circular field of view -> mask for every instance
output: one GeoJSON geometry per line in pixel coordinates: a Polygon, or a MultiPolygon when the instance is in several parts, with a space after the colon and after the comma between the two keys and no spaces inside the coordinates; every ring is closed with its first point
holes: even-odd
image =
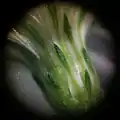
{"type": "Polygon", "coordinates": [[[19,23],[19,24],[12,28],[8,35],[8,42],[5,49],[6,55],[6,60],[7,82],[16,98],[28,108],[32,111],[39,114],[50,115],[67,115],[76,116],[77,114],[81,114],[87,111],[92,107],[96,106],[100,101],[104,99],[105,94],[110,84],[110,81],[114,73],[115,67],[113,60],[113,39],[109,31],[103,27],[103,25],[99,23],[93,14],[85,10],[81,7],[70,4],[64,3],[56,3],[54,4],[46,4],[42,5],[30,10],[19,23]]]}

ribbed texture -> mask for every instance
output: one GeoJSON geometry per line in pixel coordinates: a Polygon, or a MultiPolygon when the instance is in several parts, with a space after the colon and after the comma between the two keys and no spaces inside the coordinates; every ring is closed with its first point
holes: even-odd
{"type": "Polygon", "coordinates": [[[88,13],[83,12],[81,8],[76,8],[73,6],[67,6],[63,4],[59,5],[60,4],[55,4],[51,5],[44,5],[33,10],[28,13],[18,26],[18,27],[14,29],[8,34],[8,39],[28,49],[21,49],[21,53],[24,58],[23,62],[29,67],[37,78],[36,82],[40,85],[45,92],[46,96],[52,105],[57,108],[65,108],[73,110],[80,109],[85,109],[94,103],[96,103],[101,92],[100,81],[88,55],[85,43],[85,37],[88,27],[92,23],[93,17],[88,13]]]}

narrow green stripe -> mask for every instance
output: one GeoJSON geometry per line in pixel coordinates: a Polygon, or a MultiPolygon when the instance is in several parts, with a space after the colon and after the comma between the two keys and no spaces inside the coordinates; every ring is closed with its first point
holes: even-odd
{"type": "MultiPolygon", "coordinates": [[[[85,70],[85,75],[84,73],[85,79],[85,88],[86,88],[88,92],[88,96],[90,97],[91,95],[91,83],[89,74],[87,70],[85,70]]],[[[91,98],[89,98],[89,99],[90,99],[91,98]]]]}
{"type": "Polygon", "coordinates": [[[56,5],[52,4],[51,6],[48,6],[48,9],[52,18],[54,27],[56,30],[57,32],[58,30],[58,21],[57,10],[56,5]]]}
{"type": "Polygon", "coordinates": [[[73,39],[72,35],[72,33],[71,29],[72,29],[69,23],[68,18],[64,13],[64,31],[68,37],[71,43],[73,39]]]}

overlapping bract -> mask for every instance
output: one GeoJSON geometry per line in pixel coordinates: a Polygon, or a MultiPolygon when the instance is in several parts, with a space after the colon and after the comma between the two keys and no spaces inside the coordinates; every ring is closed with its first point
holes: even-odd
{"type": "Polygon", "coordinates": [[[14,29],[9,33],[8,38],[11,42],[11,50],[20,50],[20,55],[14,56],[23,62],[32,71],[34,76],[37,78],[36,81],[45,93],[46,97],[54,107],[61,110],[65,109],[71,110],[82,109],[86,109],[93,104],[96,103],[97,99],[101,96],[101,91],[100,82],[96,72],[89,56],[88,55],[85,43],[85,37],[87,30],[92,22],[93,18],[89,13],[84,12],[79,8],[71,5],[67,6],[66,4],[52,4],[48,5],[44,5],[36,8],[29,12],[21,22],[18,27],[14,29]]]}

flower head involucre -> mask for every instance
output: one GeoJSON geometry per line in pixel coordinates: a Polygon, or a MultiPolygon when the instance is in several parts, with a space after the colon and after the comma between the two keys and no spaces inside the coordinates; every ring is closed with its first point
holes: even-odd
{"type": "MultiPolygon", "coordinates": [[[[24,59],[21,59],[29,68],[38,79],[36,81],[38,85],[42,88],[45,93],[46,97],[55,108],[61,110],[68,110],[87,109],[92,105],[97,102],[98,99],[101,95],[101,90],[100,81],[92,63],[90,57],[87,52],[85,41],[85,37],[87,30],[91,24],[94,17],[90,13],[84,12],[81,8],[72,6],[68,6],[64,4],[50,4],[48,5],[43,5],[34,9],[28,13],[18,26],[9,33],[8,37],[13,43],[19,44],[19,48],[24,59]]],[[[15,47],[16,45],[14,44],[13,47],[15,47]]]]}

